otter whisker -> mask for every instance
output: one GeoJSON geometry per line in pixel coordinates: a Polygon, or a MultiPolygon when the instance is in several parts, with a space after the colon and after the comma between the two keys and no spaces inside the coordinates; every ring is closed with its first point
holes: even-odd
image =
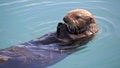
{"type": "Polygon", "coordinates": [[[77,21],[73,20],[73,23],[76,24],[76,22],[77,21]]]}
{"type": "Polygon", "coordinates": [[[75,33],[77,29],[77,27],[76,26],[78,25],[75,25],[74,24],[75,33]]]}
{"type": "Polygon", "coordinates": [[[79,23],[76,19],[76,24],[79,25],[79,23]]]}
{"type": "Polygon", "coordinates": [[[72,24],[71,29],[72,33],[75,33],[75,26],[73,25],[72,24]]]}
{"type": "Polygon", "coordinates": [[[68,23],[64,23],[67,27],[69,32],[71,32],[71,27],[68,23]]]}
{"type": "Polygon", "coordinates": [[[72,29],[73,29],[71,25],[70,24],[68,28],[70,32],[74,32],[73,31],[72,29]]]}
{"type": "Polygon", "coordinates": [[[78,25],[75,26],[76,32],[79,31],[78,27],[76,26],[78,25]]]}
{"type": "Polygon", "coordinates": [[[69,26],[68,29],[71,33],[71,26],[69,26]]]}

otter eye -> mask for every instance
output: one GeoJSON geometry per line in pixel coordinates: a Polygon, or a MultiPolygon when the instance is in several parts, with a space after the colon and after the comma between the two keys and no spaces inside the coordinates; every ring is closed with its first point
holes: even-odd
{"type": "Polygon", "coordinates": [[[89,18],[88,21],[88,23],[91,23],[92,19],[93,18],[89,18]]]}
{"type": "Polygon", "coordinates": [[[92,23],[92,18],[89,18],[87,21],[89,24],[92,23]]]}
{"type": "Polygon", "coordinates": [[[79,16],[75,16],[75,20],[76,19],[82,18],[79,16]]]}

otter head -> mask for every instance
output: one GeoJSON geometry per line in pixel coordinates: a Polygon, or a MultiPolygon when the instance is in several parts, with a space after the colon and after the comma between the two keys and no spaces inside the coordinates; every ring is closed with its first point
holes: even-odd
{"type": "Polygon", "coordinates": [[[82,9],[74,9],[76,10],[72,10],[67,13],[63,19],[63,20],[67,26],[70,33],[75,34],[79,34],[94,28],[95,29],[96,29],[96,30],[91,30],[94,32],[97,32],[97,30],[95,19],[94,18],[90,12],[86,10],[82,9]]]}

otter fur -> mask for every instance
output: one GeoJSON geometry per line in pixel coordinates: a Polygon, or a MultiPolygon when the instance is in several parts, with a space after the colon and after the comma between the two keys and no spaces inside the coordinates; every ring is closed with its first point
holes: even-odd
{"type": "Polygon", "coordinates": [[[64,22],[62,22],[58,23],[57,29],[56,32],[52,33],[45,34],[45,35],[39,38],[35,39],[32,40],[24,43],[22,43],[19,45],[10,47],[5,49],[1,49],[0,52],[0,68],[46,68],[46,67],[54,64],[58,62],[66,57],[70,54],[80,49],[86,48],[84,47],[79,47],[82,46],[84,44],[85,44],[91,40],[94,36],[95,34],[98,30],[95,20],[95,19],[92,14],[88,11],[83,9],[75,9],[68,12],[63,19],[64,22]]]}

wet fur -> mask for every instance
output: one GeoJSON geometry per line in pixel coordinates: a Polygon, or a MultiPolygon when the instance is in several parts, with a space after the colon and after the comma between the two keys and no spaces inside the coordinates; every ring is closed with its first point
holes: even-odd
{"type": "MultiPolygon", "coordinates": [[[[23,43],[22,43],[19,45],[4,49],[0,50],[0,68],[31,68],[29,67],[36,68],[46,68],[46,67],[54,64],[60,61],[66,57],[70,54],[78,50],[86,48],[84,47],[79,47],[82,46],[84,44],[85,44],[91,40],[94,36],[97,31],[97,27],[94,19],[93,16],[89,24],[81,25],[81,27],[78,26],[78,29],[77,27],[73,29],[73,27],[65,23],[59,23],[57,27],[57,31],[53,33],[49,33],[39,38],[23,43]],[[76,33],[70,31],[72,28],[73,30],[72,31],[80,30],[80,32],[76,34],[76,33]],[[86,27],[88,28],[85,28],[86,27]]],[[[70,11],[71,15],[73,14],[70,11]]],[[[71,20],[68,21],[71,22],[71,20]]],[[[64,20],[66,23],[65,19],[64,20]]],[[[81,24],[80,21],[79,23],[81,24]]],[[[69,17],[69,14],[68,15],[69,17]]]]}
{"type": "Polygon", "coordinates": [[[92,32],[93,33],[97,32],[98,30],[95,19],[92,14],[88,11],[83,9],[74,9],[76,10],[72,10],[67,13],[63,19],[67,26],[68,26],[69,30],[70,33],[75,34],[81,34],[82,32],[86,33],[84,32],[88,33],[92,32]]]}

